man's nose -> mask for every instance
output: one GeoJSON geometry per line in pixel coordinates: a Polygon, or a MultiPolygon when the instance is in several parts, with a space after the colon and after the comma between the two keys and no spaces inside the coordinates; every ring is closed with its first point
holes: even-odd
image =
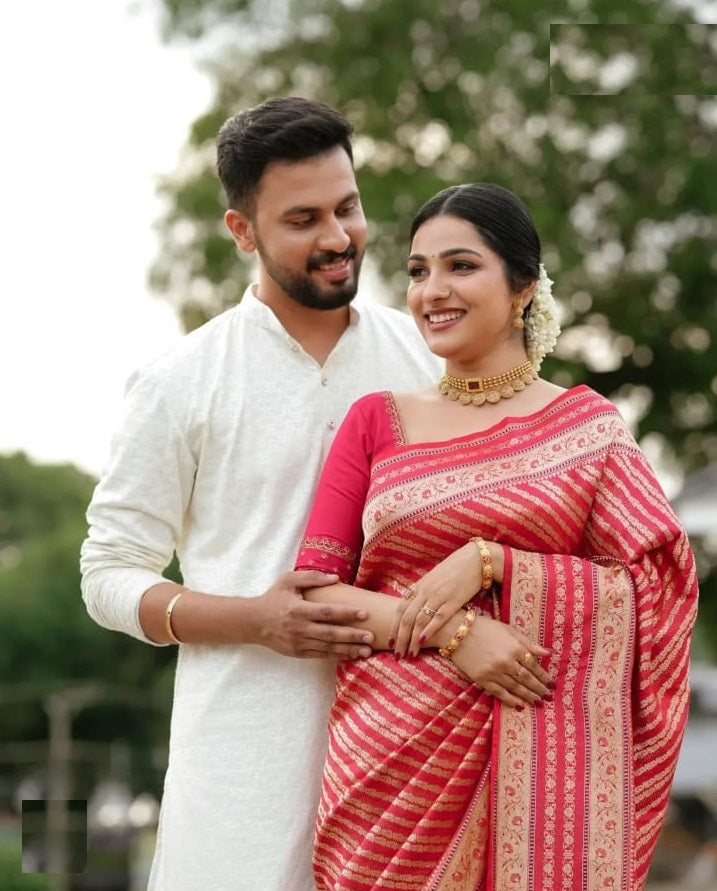
{"type": "Polygon", "coordinates": [[[351,240],[350,235],[340,220],[333,215],[322,227],[317,244],[323,251],[331,251],[337,253],[343,253],[350,244],[351,240]]]}

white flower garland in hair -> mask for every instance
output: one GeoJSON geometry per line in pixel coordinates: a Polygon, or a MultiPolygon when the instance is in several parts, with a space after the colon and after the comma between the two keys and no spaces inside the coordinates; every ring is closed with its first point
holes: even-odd
{"type": "Polygon", "coordinates": [[[560,332],[557,305],[552,294],[552,280],[548,277],[542,262],[539,266],[539,276],[525,320],[525,341],[528,358],[538,372],[545,356],[553,350],[560,332]]]}

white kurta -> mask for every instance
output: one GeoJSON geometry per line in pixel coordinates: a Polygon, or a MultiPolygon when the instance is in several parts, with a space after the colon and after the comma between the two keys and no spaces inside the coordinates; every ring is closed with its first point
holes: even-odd
{"type": "MultiPolygon", "coordinates": [[[[263,593],[293,563],[320,469],[336,428],[353,400],[378,389],[415,389],[437,379],[441,364],[428,352],[411,319],[398,311],[363,303],[322,368],[285,331],[273,313],[248,290],[241,303],[185,337],[180,345],[142,371],[129,385],[124,421],[113,441],[109,461],[88,510],[89,534],[82,548],[83,595],[90,615],[101,625],[145,639],[137,618],[142,592],[158,582],[176,547],[187,587],[203,592],[249,597],[263,593]]],[[[326,744],[326,718],[333,691],[334,661],[286,658],[260,646],[183,646],[179,650],[171,727],[170,754],[150,889],[156,891],[308,891],[314,887],[310,866],[316,805],[326,744]]]]}

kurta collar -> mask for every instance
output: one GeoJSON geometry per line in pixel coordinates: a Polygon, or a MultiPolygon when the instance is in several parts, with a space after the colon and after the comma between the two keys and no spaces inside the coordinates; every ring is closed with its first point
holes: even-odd
{"type": "MultiPolygon", "coordinates": [[[[276,332],[293,341],[290,336],[271,309],[256,297],[257,284],[253,283],[248,286],[237,309],[244,317],[263,328],[276,332]]],[[[349,328],[358,325],[360,317],[360,306],[355,305],[355,300],[350,306],[349,328]]]]}

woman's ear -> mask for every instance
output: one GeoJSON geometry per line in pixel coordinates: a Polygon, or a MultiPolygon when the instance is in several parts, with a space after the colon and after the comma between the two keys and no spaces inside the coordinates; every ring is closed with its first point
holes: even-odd
{"type": "Polygon", "coordinates": [[[516,300],[522,308],[523,312],[527,309],[532,301],[538,283],[535,281],[527,285],[519,294],[516,300]]]}

